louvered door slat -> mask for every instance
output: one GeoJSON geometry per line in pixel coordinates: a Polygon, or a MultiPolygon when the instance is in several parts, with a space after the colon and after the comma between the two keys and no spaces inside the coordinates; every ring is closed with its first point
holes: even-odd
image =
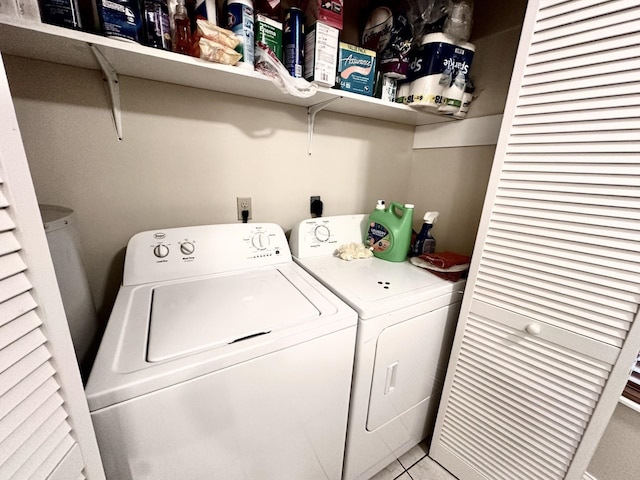
{"type": "MultiPolygon", "coordinates": [[[[637,6],[636,0],[615,0],[603,5],[601,2],[595,2],[591,0],[584,1],[580,0],[574,0],[564,5],[565,8],[557,8],[554,15],[549,15],[550,11],[547,9],[547,15],[538,17],[539,22],[544,26],[544,29],[557,29],[562,26],[562,34],[574,32],[565,28],[568,25],[584,22],[600,17],[604,14],[609,15],[613,12],[620,12],[631,8],[637,6]]],[[[588,29],[593,27],[586,25],[584,28],[588,29]]]]}
{"type": "MultiPolygon", "coordinates": [[[[509,229],[509,224],[507,223],[492,231],[491,239],[507,239],[524,244],[537,246],[537,248],[550,248],[554,251],[566,251],[602,255],[603,261],[613,259],[614,263],[618,260],[637,263],[640,252],[638,250],[639,246],[635,242],[621,240],[612,246],[606,237],[596,237],[591,243],[575,245],[574,243],[585,239],[577,235],[563,235],[563,239],[559,240],[557,236],[558,232],[554,230],[545,231],[539,235],[539,242],[534,244],[530,242],[532,234],[536,234],[533,230],[514,225],[515,229],[509,229]],[[570,248],[573,244],[575,249],[570,248]]],[[[604,265],[601,261],[591,260],[587,263],[593,265],[604,265]]],[[[638,291],[633,286],[630,291],[638,291]]]]}
{"type": "Polygon", "coordinates": [[[517,132],[512,137],[512,144],[539,144],[552,142],[556,144],[595,142],[633,142],[640,138],[640,130],[629,130],[607,131],[602,130],[594,131],[589,130],[585,132],[581,131],[575,132],[552,132],[549,129],[545,138],[541,138],[539,132],[528,134],[517,132]]]}
{"type": "Polygon", "coordinates": [[[546,72],[547,64],[563,60],[566,69],[578,67],[590,63],[598,62],[615,61],[634,57],[634,47],[640,44],[640,40],[634,31],[630,33],[622,34],[608,38],[600,38],[594,41],[587,43],[570,45],[560,50],[539,51],[531,54],[527,68],[527,72],[532,75],[538,72],[538,67],[546,72]],[[607,54],[612,55],[607,58],[607,54]]]}
{"type": "MultiPolygon", "coordinates": [[[[504,162],[503,166],[508,170],[512,164],[523,164],[527,163],[540,164],[547,164],[552,168],[557,164],[565,165],[569,168],[576,164],[582,165],[588,169],[601,166],[600,164],[605,164],[610,165],[615,168],[628,164],[637,165],[637,155],[632,153],[620,153],[594,154],[584,155],[576,153],[570,153],[561,155],[548,154],[544,155],[529,154],[513,155],[504,158],[504,162]]],[[[514,125],[511,127],[517,131],[521,128],[546,128],[545,124],[536,125],[532,124],[525,125],[514,125]]],[[[584,119],[582,122],[573,123],[566,125],[571,128],[576,125],[593,123],[584,119]]],[[[629,123],[625,120],[616,119],[615,121],[620,120],[620,129],[629,123]]],[[[503,181],[500,186],[504,186],[503,181]]]]}
{"type": "Polygon", "coordinates": [[[27,292],[12,298],[0,304],[0,326],[1,326],[30,311],[36,308],[37,304],[31,295],[27,292]]]}
{"type": "MultiPolygon", "coordinates": [[[[556,23],[553,19],[539,21],[537,31],[533,34],[532,41],[532,47],[540,45],[548,48],[548,44],[557,45],[556,41],[562,41],[570,44],[585,43],[596,38],[606,38],[612,36],[616,36],[609,30],[616,29],[621,25],[634,22],[640,19],[640,14],[637,10],[637,6],[632,0],[627,3],[636,8],[629,8],[619,11],[615,8],[610,14],[604,15],[598,15],[577,23],[563,25],[559,28],[552,27],[556,23]]],[[[606,2],[601,6],[611,5],[618,2],[606,2]]],[[[535,52],[535,48],[531,49],[535,52]]]]}
{"type": "Polygon", "coordinates": [[[629,282],[590,283],[596,278],[582,272],[576,272],[576,275],[568,276],[568,272],[551,264],[546,265],[520,259],[514,259],[506,264],[502,261],[496,263],[487,258],[479,270],[495,270],[494,275],[505,276],[516,276],[522,279],[535,279],[541,282],[546,282],[551,285],[560,285],[573,291],[586,290],[606,300],[610,298],[633,304],[640,296],[640,285],[629,282]]]}
{"type": "Polygon", "coordinates": [[[562,83],[547,85],[550,93],[559,93],[562,89],[569,99],[580,86],[590,88],[593,92],[602,91],[622,85],[639,81],[633,72],[638,70],[638,66],[634,64],[634,43],[639,43],[629,34],[623,47],[612,52],[609,48],[624,44],[618,37],[601,40],[594,45],[590,43],[591,49],[599,47],[603,51],[576,53],[585,49],[585,45],[573,45],[563,48],[561,56],[557,51],[540,53],[535,58],[540,62],[528,66],[526,73],[527,77],[524,83],[522,101],[528,101],[528,95],[545,93],[532,91],[532,87],[545,83],[545,74],[559,73],[558,78],[562,83]],[[626,67],[630,67],[626,76],[621,74],[626,67]],[[598,75],[598,79],[584,78],[592,75],[598,75]]]}
{"type": "Polygon", "coordinates": [[[0,255],[4,255],[18,251],[20,249],[20,245],[15,236],[12,232],[4,232],[0,234],[0,255]]]}
{"type": "MultiPolygon", "coordinates": [[[[24,462],[14,475],[12,480],[28,480],[35,479],[34,473],[47,461],[48,457],[56,451],[60,445],[66,445],[76,443],[68,436],[71,429],[69,424],[66,421],[59,424],[55,430],[38,446],[38,457],[35,462],[31,456],[32,461],[24,462]]],[[[60,460],[65,456],[58,453],[58,460],[60,460]]]]}
{"type": "MultiPolygon", "coordinates": [[[[577,109],[573,110],[554,112],[546,112],[535,115],[534,114],[524,115],[520,111],[520,115],[514,117],[513,125],[524,125],[545,123],[549,124],[556,123],[564,123],[571,122],[584,121],[587,119],[610,120],[626,119],[634,121],[638,119],[638,106],[634,104],[629,105],[617,108],[608,108],[604,105],[601,105],[599,110],[594,109],[582,110],[577,109]]],[[[602,154],[603,152],[599,152],[569,151],[561,152],[569,155],[577,153],[584,154],[602,154]]],[[[616,151],[607,151],[606,154],[616,154],[616,151]]],[[[527,154],[527,152],[518,152],[521,154],[527,154]]],[[[632,152],[621,152],[624,153],[634,153],[632,152]]],[[[553,154],[554,152],[544,152],[553,154]]],[[[528,152],[531,154],[536,152],[528,152]]]]}
{"type": "Polygon", "coordinates": [[[15,364],[17,359],[20,359],[24,352],[32,352],[45,343],[46,340],[40,331],[37,330],[20,337],[0,352],[0,372],[4,372],[10,367],[15,364]]]}
{"type": "MultiPolygon", "coordinates": [[[[640,174],[640,167],[634,166],[630,167],[624,164],[614,164],[602,165],[585,163],[585,164],[564,162],[560,164],[552,164],[541,161],[540,162],[528,161],[520,157],[512,157],[508,163],[504,166],[504,172],[530,172],[563,173],[570,173],[582,175],[594,174],[605,175],[633,176],[633,174],[640,174]]],[[[626,182],[624,177],[616,179],[621,183],[626,182]]],[[[624,206],[637,207],[637,204],[629,203],[624,206]]],[[[588,202],[581,202],[593,205],[593,198],[588,202]]],[[[602,199],[605,201],[616,199],[602,199]]],[[[526,177],[521,181],[527,181],[526,177]]],[[[539,134],[548,132],[537,132],[539,134]]],[[[531,132],[532,136],[536,132],[531,132]]],[[[581,198],[589,198],[584,196],[581,198]]]]}
{"type": "MultiPolygon", "coordinates": [[[[517,415],[517,410],[511,409],[510,405],[505,404],[499,416],[491,409],[491,401],[502,401],[502,399],[491,395],[484,397],[485,393],[480,389],[474,390],[480,395],[467,395],[465,399],[465,407],[458,410],[462,416],[470,410],[474,410],[476,420],[480,423],[485,423],[492,426],[501,432],[501,438],[509,444],[512,448],[521,449],[529,453],[529,467],[535,466],[535,456],[543,456],[547,458],[547,466],[563,469],[569,464],[566,456],[572,452],[565,439],[557,442],[554,437],[541,429],[531,428],[531,419],[527,419],[517,415]]],[[[465,390],[465,384],[454,382],[454,390],[465,390]]],[[[453,408],[459,408],[459,404],[453,403],[453,408]]],[[[531,468],[531,473],[535,474],[535,468],[531,468]]]]}
{"type": "Polygon", "coordinates": [[[45,383],[38,389],[25,401],[16,406],[9,414],[0,421],[0,444],[6,440],[29,416],[33,414],[49,400],[58,389],[55,385],[45,383]]]}
{"type": "MultiPolygon", "coordinates": [[[[474,362],[468,362],[462,358],[460,364],[463,368],[459,369],[457,373],[461,382],[467,383],[487,393],[499,394],[503,403],[511,406],[515,411],[524,400],[530,399],[530,395],[521,387],[505,386],[499,376],[495,375],[490,371],[484,372],[482,376],[476,374],[474,362]]],[[[571,414],[567,415],[564,411],[561,415],[547,399],[542,399],[542,401],[531,404],[528,414],[532,424],[556,428],[555,433],[558,438],[568,438],[570,442],[577,442],[587,423],[571,414]]]]}
{"type": "MultiPolygon", "coordinates": [[[[562,61],[558,65],[548,64],[525,72],[522,91],[523,97],[520,106],[533,104],[529,101],[529,95],[538,95],[541,103],[549,103],[557,98],[566,105],[571,101],[580,102],[582,97],[591,99],[595,102],[603,103],[605,97],[609,97],[615,102],[613,106],[633,105],[637,104],[633,97],[624,98],[628,93],[629,82],[638,83],[637,73],[639,69],[636,59],[619,59],[614,63],[598,64],[584,64],[568,70],[562,68],[562,61]],[[598,91],[605,91],[609,89],[616,91],[615,95],[597,95],[598,91]],[[551,95],[547,95],[538,87],[547,87],[551,95]],[[564,96],[556,95],[564,89],[564,96]]],[[[579,102],[574,109],[581,107],[579,102]]]]}
{"type": "MultiPolygon", "coordinates": [[[[523,106],[539,103],[564,102],[575,100],[591,99],[601,97],[614,97],[628,95],[628,86],[638,83],[638,70],[637,62],[627,58],[627,49],[618,57],[626,57],[618,59],[616,68],[607,68],[600,65],[593,66],[589,63],[579,64],[574,60],[575,67],[571,68],[571,74],[567,74],[566,70],[562,68],[564,62],[559,62],[558,65],[545,63],[540,66],[532,67],[528,72],[522,91],[522,97],[519,104],[523,106]]],[[[608,52],[604,52],[602,57],[607,57],[608,52]]],[[[632,97],[630,105],[634,105],[632,97]]]]}
{"type": "MultiPolygon", "coordinates": [[[[2,295],[2,291],[6,288],[2,282],[6,278],[14,275],[25,270],[26,266],[20,257],[17,253],[12,253],[0,257],[0,287],[2,287],[0,290],[0,295],[2,295]]],[[[5,298],[0,299],[1,302],[11,297],[5,296],[5,298]]]]}
{"type": "Polygon", "coordinates": [[[15,406],[24,401],[38,388],[43,384],[49,382],[58,385],[53,378],[55,371],[48,362],[39,367],[10,390],[2,396],[2,401],[0,404],[0,418],[4,418],[15,406]]]}
{"type": "MultiPolygon", "coordinates": [[[[34,330],[39,327],[42,323],[36,313],[32,311],[7,324],[2,331],[2,338],[0,338],[0,349],[3,349],[19,339],[21,337],[34,330]]],[[[40,331],[40,335],[44,338],[44,337],[40,331]]]]}
{"type": "MultiPolygon", "coordinates": [[[[566,102],[554,100],[555,95],[547,96],[541,95],[538,102],[523,102],[516,110],[516,116],[523,116],[572,112],[576,111],[583,112],[586,110],[614,110],[617,108],[623,108],[636,107],[640,105],[640,100],[630,93],[625,95],[619,95],[603,98],[596,97],[596,98],[577,99],[572,101],[568,97],[566,102]]],[[[550,82],[556,81],[556,75],[550,74],[543,80],[550,82]]],[[[630,92],[631,88],[627,88],[626,91],[630,92]]],[[[590,74],[588,71],[584,74],[590,74]]]]}
{"type": "Polygon", "coordinates": [[[8,441],[20,442],[17,449],[0,467],[0,479],[5,475],[10,478],[26,465],[34,463],[40,466],[40,450],[50,437],[54,438],[59,437],[58,432],[70,433],[70,426],[65,420],[67,415],[62,408],[60,408],[61,403],[56,406],[52,405],[53,413],[45,419],[39,418],[38,425],[25,425],[23,430],[27,431],[32,430],[32,434],[28,436],[18,436],[23,432],[18,430],[15,437],[9,439],[8,441]]]}
{"type": "Polygon", "coordinates": [[[21,458],[27,450],[35,450],[40,444],[39,440],[42,440],[52,433],[57,427],[66,417],[64,411],[58,408],[62,405],[62,399],[57,395],[53,395],[40,405],[33,415],[26,417],[19,425],[4,441],[0,443],[0,472],[2,472],[4,467],[11,471],[12,476],[22,463],[21,458]],[[42,433],[40,430],[45,424],[47,426],[42,433]]]}
{"type": "MultiPolygon", "coordinates": [[[[594,121],[574,122],[566,124],[550,124],[546,123],[535,125],[514,125],[512,128],[512,135],[519,137],[527,135],[551,133],[551,134],[581,132],[624,131],[632,130],[627,120],[606,120],[602,121],[594,121]]],[[[541,164],[548,163],[552,163],[546,158],[538,158],[532,161],[532,157],[526,157],[522,158],[513,157],[507,166],[514,164],[518,164],[526,165],[527,161],[541,164]]],[[[573,163],[579,163],[578,160],[581,160],[581,166],[587,167],[590,163],[595,163],[599,160],[592,157],[594,156],[585,157],[573,159],[573,163]]],[[[622,163],[634,163],[632,154],[628,156],[632,158],[610,159],[610,162],[618,161],[622,163]]],[[[613,168],[619,168],[617,165],[613,164],[613,168]]]]}
{"type": "Polygon", "coordinates": [[[17,274],[0,281],[0,302],[3,302],[9,299],[25,293],[31,289],[31,285],[27,278],[24,274],[17,274]]]}
{"type": "MultiPolygon", "coordinates": [[[[73,451],[78,449],[76,444],[72,438],[67,435],[52,451],[44,461],[29,477],[24,477],[34,480],[51,480],[50,474],[62,460],[69,455],[74,456],[73,451]]],[[[82,468],[82,459],[77,450],[78,458],[72,461],[78,465],[69,471],[74,473],[82,468]]],[[[67,478],[74,478],[67,475],[67,478]]]]}
{"type": "MultiPolygon", "coordinates": [[[[597,270],[601,267],[611,270],[619,269],[632,274],[640,271],[638,267],[634,265],[628,269],[625,268],[627,262],[619,260],[612,255],[604,256],[596,258],[591,258],[590,253],[593,249],[587,245],[580,249],[578,244],[576,249],[572,251],[568,242],[550,240],[533,243],[532,238],[523,236],[519,239],[514,240],[502,238],[498,235],[491,237],[491,244],[486,247],[493,251],[497,251],[502,247],[507,251],[512,252],[516,250],[524,250],[532,254],[538,254],[539,258],[543,261],[548,257],[548,262],[554,262],[556,258],[582,262],[588,259],[588,264],[597,270]]],[[[638,309],[634,308],[630,310],[633,314],[638,309]]],[[[636,255],[628,255],[633,259],[636,255]]]]}
{"type": "Polygon", "coordinates": [[[6,209],[0,209],[0,231],[7,231],[12,230],[15,228],[15,224],[6,209]]]}
{"type": "Polygon", "coordinates": [[[0,373],[0,395],[4,395],[8,391],[16,385],[25,377],[29,375],[44,363],[50,359],[50,353],[43,345],[32,352],[21,352],[24,356],[6,370],[0,373]]]}
{"type": "MultiPolygon", "coordinates": [[[[576,294],[576,289],[580,290],[585,288],[584,284],[568,279],[563,282],[562,279],[541,270],[526,270],[516,265],[511,266],[508,270],[493,267],[491,262],[485,262],[480,270],[484,276],[494,279],[500,279],[499,284],[508,286],[515,284],[520,288],[527,286],[538,289],[538,291],[545,292],[552,288],[559,295],[563,295],[573,299],[576,294]]],[[[620,310],[633,308],[634,302],[640,301],[640,295],[631,296],[621,301],[617,291],[594,285],[593,289],[597,289],[597,296],[604,304],[603,311],[607,311],[606,307],[612,307],[620,310]]],[[[593,305],[595,302],[584,302],[578,297],[576,302],[586,307],[593,305]]],[[[623,323],[619,322],[619,327],[624,327],[623,323]]]]}

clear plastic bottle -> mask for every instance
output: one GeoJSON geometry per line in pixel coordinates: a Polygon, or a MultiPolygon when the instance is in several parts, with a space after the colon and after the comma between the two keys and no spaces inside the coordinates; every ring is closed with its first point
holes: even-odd
{"type": "Polygon", "coordinates": [[[184,0],[177,0],[174,17],[175,31],[173,46],[173,50],[178,53],[189,55],[191,50],[192,39],[191,34],[191,26],[184,0]]]}
{"type": "Polygon", "coordinates": [[[449,36],[458,42],[467,42],[470,36],[473,22],[473,0],[452,0],[449,13],[443,28],[443,33],[449,36]]]}
{"type": "Polygon", "coordinates": [[[431,230],[440,212],[427,212],[423,218],[424,222],[421,230],[415,239],[413,247],[411,252],[412,256],[418,256],[425,253],[435,253],[436,240],[431,234],[431,230]]]}

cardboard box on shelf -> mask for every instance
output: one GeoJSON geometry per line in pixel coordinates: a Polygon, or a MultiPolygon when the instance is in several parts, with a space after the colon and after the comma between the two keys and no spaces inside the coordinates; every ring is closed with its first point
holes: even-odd
{"type": "Polygon", "coordinates": [[[305,10],[306,23],[307,27],[312,25],[319,21],[329,26],[342,30],[343,28],[343,0],[308,0],[305,10]]]}
{"type": "Polygon", "coordinates": [[[304,78],[308,80],[323,86],[332,87],[335,85],[338,56],[339,30],[321,22],[317,22],[308,27],[305,39],[305,59],[304,78]]]}
{"type": "Polygon", "coordinates": [[[371,50],[341,42],[339,44],[338,75],[339,86],[341,90],[349,91],[365,95],[372,96],[374,88],[375,75],[376,53],[371,50]]]}

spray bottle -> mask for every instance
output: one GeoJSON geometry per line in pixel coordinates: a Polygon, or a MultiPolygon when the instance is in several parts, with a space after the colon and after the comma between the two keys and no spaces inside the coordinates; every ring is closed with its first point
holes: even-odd
{"type": "Polygon", "coordinates": [[[418,235],[417,235],[411,252],[412,256],[417,256],[426,253],[435,253],[436,240],[431,234],[431,230],[440,212],[435,212],[426,212],[423,219],[424,221],[422,228],[418,235]]]}

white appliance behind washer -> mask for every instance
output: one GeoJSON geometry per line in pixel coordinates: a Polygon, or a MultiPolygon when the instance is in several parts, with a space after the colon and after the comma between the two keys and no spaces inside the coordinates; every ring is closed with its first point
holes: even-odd
{"type": "Polygon", "coordinates": [[[353,242],[361,243],[368,224],[368,214],[316,218],[303,221],[291,233],[290,244],[295,260],[354,309],[359,315],[354,371],[343,476],[344,480],[366,480],[431,434],[459,310],[465,281],[451,282],[442,279],[407,262],[390,262],[373,257],[363,260],[343,261],[333,254],[339,246],[353,242]]]}
{"type": "Polygon", "coordinates": [[[292,261],[282,228],[272,224],[238,224],[178,228],[144,232],[133,236],[127,247],[123,281],[86,388],[87,397],[107,477],[113,480],[310,479],[337,480],[341,477],[353,361],[357,314],[292,261]]]}

